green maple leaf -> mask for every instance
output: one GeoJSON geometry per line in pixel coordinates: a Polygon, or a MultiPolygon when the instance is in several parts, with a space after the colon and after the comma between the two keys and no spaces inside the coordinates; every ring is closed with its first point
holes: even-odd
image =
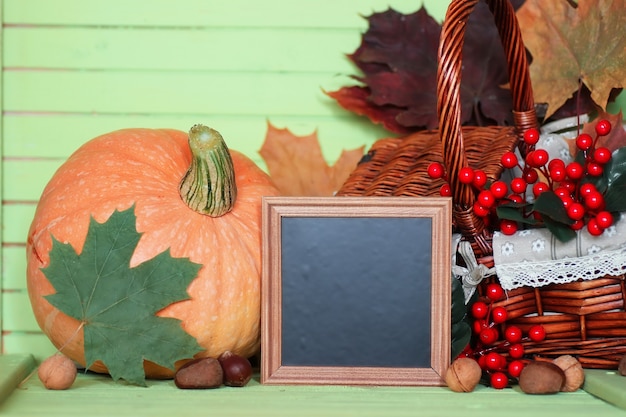
{"type": "Polygon", "coordinates": [[[168,250],[133,268],[130,267],[130,261],[141,235],[136,231],[133,207],[125,211],[115,211],[105,223],[98,223],[92,217],[82,253],[78,255],[70,244],[61,243],[53,237],[53,244],[50,254],[50,265],[42,270],[57,292],[46,297],[49,302],[64,313],[80,321],[84,328],[84,346],[87,369],[97,360],[101,360],[107,367],[113,380],[123,379],[132,384],[145,385],[144,359],[174,370],[176,360],[190,358],[202,349],[194,338],[184,331],[178,319],[159,317],[154,314],[171,303],[189,298],[186,288],[196,276],[201,266],[183,258],[172,258],[168,250]]]}

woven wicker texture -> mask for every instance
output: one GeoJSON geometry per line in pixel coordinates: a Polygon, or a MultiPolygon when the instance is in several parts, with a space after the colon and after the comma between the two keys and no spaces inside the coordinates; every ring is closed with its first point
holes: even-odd
{"type": "MultiPolygon", "coordinates": [[[[432,180],[427,173],[428,164],[439,161],[444,165],[452,192],[454,225],[470,243],[479,262],[491,267],[493,263],[490,231],[481,218],[475,215],[472,209],[477,196],[477,189],[458,181],[460,169],[467,166],[485,171],[489,181],[498,180],[503,170],[500,161],[502,155],[517,146],[521,153],[525,153],[522,138],[525,130],[538,127],[526,53],[513,8],[508,0],[487,0],[500,36],[507,60],[513,104],[515,126],[470,127],[461,125],[460,96],[462,53],[466,23],[478,0],[454,0],[449,6],[442,28],[439,49],[439,64],[437,85],[439,130],[419,132],[403,138],[385,138],[375,143],[338,192],[337,196],[437,196],[444,180],[432,180]]],[[[526,330],[535,324],[543,324],[549,338],[543,342],[526,342],[526,352],[554,358],[562,354],[576,354],[584,366],[590,368],[614,368],[626,350],[626,324],[624,275],[537,288],[524,287],[508,292],[506,299],[495,304],[505,306],[511,319],[506,324],[514,324],[526,330]]],[[[478,289],[480,293],[488,281],[484,281],[478,289]]]]}

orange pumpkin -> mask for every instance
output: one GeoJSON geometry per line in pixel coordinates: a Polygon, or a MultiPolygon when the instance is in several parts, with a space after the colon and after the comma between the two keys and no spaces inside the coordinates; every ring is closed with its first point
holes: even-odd
{"type": "MultiPolygon", "coordinates": [[[[257,353],[260,337],[261,211],[262,196],[279,195],[269,177],[247,157],[227,148],[218,132],[197,124],[188,134],[175,130],[129,129],[117,131],[98,137],[81,146],[57,171],[47,185],[41,197],[29,231],[27,246],[27,280],[29,297],[38,324],[54,345],[70,358],[84,365],[83,333],[79,322],[54,308],[43,296],[56,292],[40,269],[48,265],[53,236],[61,242],[71,244],[78,253],[82,250],[91,217],[102,224],[116,210],[125,210],[134,205],[137,231],[142,235],[131,260],[131,268],[170,248],[171,256],[185,258],[202,265],[198,275],[187,289],[191,299],[173,303],[159,312],[159,316],[181,319],[183,328],[206,350],[197,356],[216,356],[228,350],[246,357],[257,353]]],[[[146,361],[144,365],[148,379],[173,377],[173,371],[146,361]]],[[[96,362],[91,370],[107,372],[102,363],[96,362]]]]}

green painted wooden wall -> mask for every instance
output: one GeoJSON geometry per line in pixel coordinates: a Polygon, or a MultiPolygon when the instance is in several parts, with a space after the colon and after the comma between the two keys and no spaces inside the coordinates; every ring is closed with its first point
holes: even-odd
{"type": "Polygon", "coordinates": [[[168,127],[186,130],[195,123],[206,123],[221,131],[232,148],[241,150],[263,166],[258,152],[264,139],[268,122],[302,135],[317,130],[326,159],[334,161],[342,149],[368,145],[387,134],[364,119],[344,111],[322,92],[352,83],[348,76],[357,72],[344,55],[355,50],[367,25],[363,16],[392,7],[407,14],[425,6],[432,15],[442,20],[448,0],[227,0],[0,0],[2,62],[0,131],[2,136],[2,243],[1,306],[2,353],[30,352],[41,358],[54,350],[33,319],[25,287],[25,239],[39,195],[52,174],[70,153],[88,139],[116,129],[130,127],[168,127]]]}
{"type": "MultiPolygon", "coordinates": [[[[244,152],[263,166],[258,152],[264,139],[268,121],[279,127],[287,127],[297,134],[308,134],[317,130],[326,157],[333,162],[342,149],[368,145],[386,132],[343,110],[322,92],[351,83],[349,76],[357,71],[344,55],[355,50],[367,25],[363,16],[392,7],[401,12],[410,13],[423,6],[420,0],[264,0],[0,0],[2,25],[2,119],[2,271],[1,324],[3,353],[31,352],[41,359],[54,350],[40,331],[32,315],[25,285],[25,239],[39,196],[50,177],[69,154],[88,139],[116,129],[128,127],[168,127],[186,130],[195,123],[206,123],[220,130],[233,148],[244,152]]],[[[424,4],[433,16],[443,16],[447,1],[429,0],[424,4]]]]}

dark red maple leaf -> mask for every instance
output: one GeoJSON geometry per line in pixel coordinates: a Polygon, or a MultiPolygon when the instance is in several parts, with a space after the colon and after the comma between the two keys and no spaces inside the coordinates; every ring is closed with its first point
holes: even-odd
{"type": "MultiPolygon", "coordinates": [[[[361,85],[347,86],[328,94],[347,110],[366,116],[373,122],[381,125],[391,132],[405,134],[419,130],[436,128],[438,124],[436,111],[437,93],[436,89],[437,55],[441,26],[422,8],[416,12],[406,15],[391,9],[370,15],[367,19],[369,24],[368,30],[362,35],[362,41],[356,52],[347,56],[363,74],[353,76],[361,85]]],[[[475,125],[510,124],[511,104],[510,92],[502,86],[508,83],[506,63],[499,37],[492,15],[485,3],[478,3],[469,20],[465,37],[461,94],[463,123],[475,125]]],[[[518,0],[513,2],[516,7],[524,1],[518,0]]]]}
{"type": "Polygon", "coordinates": [[[367,17],[369,28],[362,36],[361,45],[348,57],[364,75],[352,77],[363,85],[344,87],[336,91],[327,93],[343,107],[358,114],[367,116],[372,122],[383,125],[387,130],[398,133],[407,133],[413,130],[410,123],[403,120],[413,118],[405,113],[416,105],[421,106],[427,111],[419,111],[419,125],[430,126],[438,124],[433,111],[436,107],[436,93],[434,84],[437,68],[437,56],[438,40],[441,27],[422,7],[418,12],[405,15],[390,8],[384,12],[375,13],[367,17]]]}

